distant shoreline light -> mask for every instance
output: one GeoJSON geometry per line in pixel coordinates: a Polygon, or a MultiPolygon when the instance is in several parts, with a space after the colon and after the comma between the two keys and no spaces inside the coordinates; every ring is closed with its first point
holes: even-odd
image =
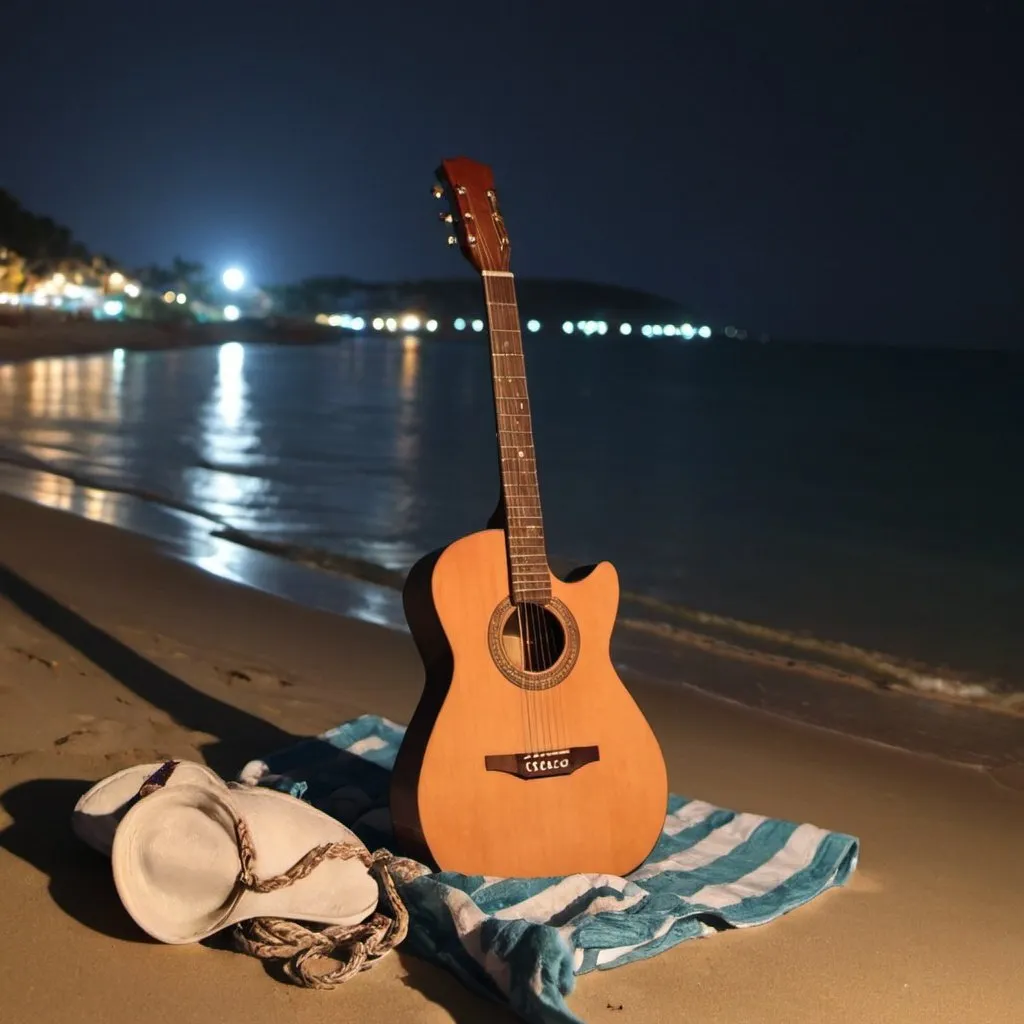
{"type": "MultiPolygon", "coordinates": [[[[416,312],[407,312],[391,315],[316,314],[316,324],[359,333],[369,331],[394,333],[398,331],[414,335],[425,331],[432,334],[446,331],[483,333],[485,326],[484,319],[459,317],[445,321],[416,312]]],[[[629,337],[638,332],[645,338],[666,338],[690,341],[696,338],[710,341],[715,335],[743,342],[750,337],[747,330],[731,325],[715,330],[709,325],[649,323],[638,325],[628,322],[582,319],[577,321],[567,320],[558,325],[548,324],[547,331],[559,331],[566,335],[603,336],[609,333],[629,337]]],[[[65,301],[79,299],[86,290],[75,283],[65,282],[60,287],[63,294],[52,295],[41,290],[22,294],[0,292],[0,306],[52,306],[59,309],[65,301]]],[[[95,316],[120,317],[128,313],[122,300],[113,296],[101,297],[95,304],[95,316]]],[[[190,299],[185,293],[167,289],[161,296],[164,302],[173,305],[186,305],[190,299]]],[[[221,307],[221,316],[228,321],[240,319],[243,311],[239,304],[231,303],[221,307]]],[[[141,289],[135,282],[122,281],[123,296],[134,299],[140,295],[141,289]]],[[[525,332],[536,334],[545,329],[543,323],[534,317],[524,321],[525,332]]]]}
{"type": "Polygon", "coordinates": [[[230,291],[238,291],[244,287],[246,279],[244,272],[239,267],[229,267],[222,273],[222,282],[225,288],[230,291]]]}
{"type": "MultiPolygon", "coordinates": [[[[712,338],[714,331],[709,325],[645,323],[637,327],[628,322],[609,323],[603,320],[566,320],[560,324],[560,331],[566,335],[581,334],[588,337],[592,335],[603,336],[616,330],[620,336],[629,337],[637,330],[645,338],[681,338],[688,341],[698,337],[705,340],[712,338]]],[[[317,315],[315,319],[318,324],[360,332],[367,330],[394,333],[400,330],[406,334],[433,333],[444,329],[444,324],[436,318],[426,318],[417,313],[406,313],[384,316],[363,317],[350,314],[322,314],[317,315]]],[[[482,333],[486,324],[479,318],[456,317],[451,322],[451,329],[457,332],[469,331],[482,333]]],[[[721,332],[727,337],[739,340],[746,340],[747,331],[731,326],[721,332]]],[[[543,327],[543,323],[533,317],[524,322],[528,333],[539,333],[543,327]]]]}

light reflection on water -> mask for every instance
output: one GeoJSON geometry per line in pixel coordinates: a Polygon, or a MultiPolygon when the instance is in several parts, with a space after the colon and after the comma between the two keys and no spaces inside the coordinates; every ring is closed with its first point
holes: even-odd
{"type": "Polygon", "coordinates": [[[408,566],[419,550],[409,535],[420,515],[414,497],[420,472],[420,339],[409,336],[378,344],[371,357],[364,339],[317,351],[311,364],[278,370],[280,351],[228,342],[215,349],[158,353],[115,352],[75,359],[44,359],[0,366],[0,446],[81,479],[140,488],[201,509],[235,527],[329,547],[339,534],[350,537],[345,552],[396,567],[408,566]],[[360,520],[371,525],[368,531],[354,526],[360,520]]]}
{"type": "Polygon", "coordinates": [[[77,486],[65,478],[34,470],[22,470],[0,463],[0,490],[56,510],[65,511],[153,538],[166,555],[193,564],[219,578],[251,586],[307,606],[403,631],[407,630],[398,591],[330,575],[300,565],[288,562],[211,535],[208,522],[197,517],[122,494],[77,486]]]}
{"type": "Polygon", "coordinates": [[[26,474],[29,485],[24,496],[37,503],[58,510],[71,512],[97,522],[115,526],[126,526],[118,500],[119,496],[107,491],[77,485],[69,479],[45,473],[26,474]]]}
{"type": "Polygon", "coordinates": [[[272,503],[269,482],[259,475],[260,455],[259,422],[250,403],[245,367],[246,355],[244,346],[237,342],[226,342],[217,349],[217,368],[207,399],[199,410],[201,467],[189,471],[190,499],[218,516],[230,519],[238,527],[250,527],[259,523],[259,516],[254,513],[272,503]]]}
{"type": "Polygon", "coordinates": [[[7,421],[21,419],[107,424],[119,423],[122,415],[122,385],[124,352],[71,359],[44,359],[0,366],[0,420],[7,421]]]}

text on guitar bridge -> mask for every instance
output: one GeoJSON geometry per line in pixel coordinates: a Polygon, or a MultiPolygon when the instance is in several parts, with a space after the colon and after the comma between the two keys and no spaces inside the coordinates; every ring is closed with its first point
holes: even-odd
{"type": "Polygon", "coordinates": [[[524,779],[531,779],[569,775],[586,765],[600,760],[599,748],[595,746],[584,746],[556,750],[496,755],[485,755],[485,770],[506,773],[524,779]]]}

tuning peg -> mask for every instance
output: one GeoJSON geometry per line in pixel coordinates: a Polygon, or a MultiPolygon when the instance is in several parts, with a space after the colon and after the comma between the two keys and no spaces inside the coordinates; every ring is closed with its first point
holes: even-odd
{"type": "Polygon", "coordinates": [[[431,193],[434,199],[440,199],[444,196],[444,191],[443,187],[439,184],[435,183],[432,188],[431,193]]]}
{"type": "Polygon", "coordinates": [[[453,215],[449,212],[441,212],[439,215],[439,219],[444,223],[449,224],[453,224],[453,215]]]}
{"type": "Polygon", "coordinates": [[[447,244],[450,246],[457,244],[457,240],[454,235],[450,235],[447,239],[447,244]]]}

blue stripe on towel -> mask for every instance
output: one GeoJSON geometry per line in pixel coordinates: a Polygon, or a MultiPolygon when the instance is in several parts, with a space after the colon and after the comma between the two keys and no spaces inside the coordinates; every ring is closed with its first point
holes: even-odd
{"type": "MultiPolygon", "coordinates": [[[[648,958],[683,941],[724,929],[764,924],[810,901],[832,886],[844,885],[855,869],[860,845],[853,836],[720,808],[673,794],[669,799],[664,831],[649,859],[627,879],[596,875],[541,879],[497,879],[448,873],[430,873],[401,886],[412,920],[405,949],[447,968],[476,991],[507,1003],[530,1024],[582,1024],[564,1003],[577,975],[648,958]]],[[[341,818],[373,849],[391,843],[387,807],[389,778],[405,728],[378,716],[365,715],[247,766],[240,778],[292,793],[341,818]]]]}

